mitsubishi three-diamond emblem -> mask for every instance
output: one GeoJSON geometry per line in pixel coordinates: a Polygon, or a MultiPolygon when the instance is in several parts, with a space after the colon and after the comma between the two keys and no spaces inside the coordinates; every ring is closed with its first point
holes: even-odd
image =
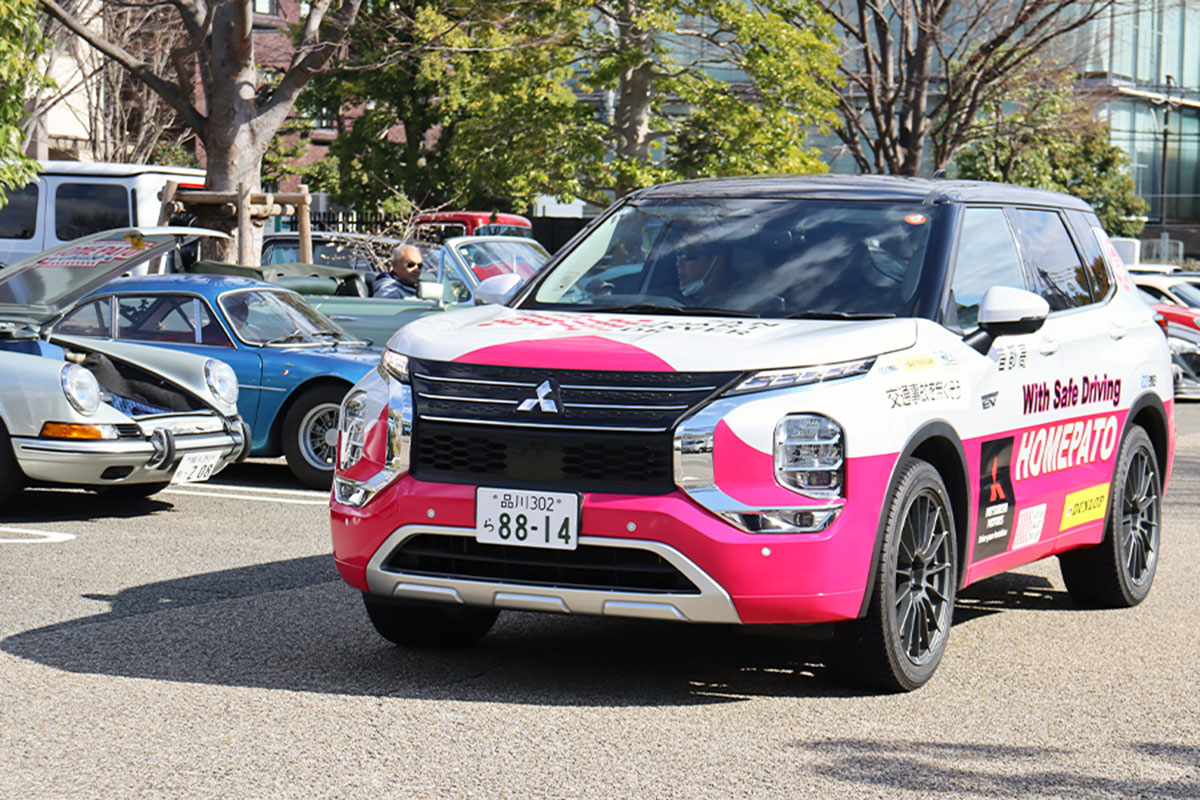
{"type": "Polygon", "coordinates": [[[558,413],[559,409],[554,397],[553,387],[548,379],[536,387],[536,396],[524,399],[517,408],[517,412],[527,412],[538,408],[545,413],[558,413]]]}

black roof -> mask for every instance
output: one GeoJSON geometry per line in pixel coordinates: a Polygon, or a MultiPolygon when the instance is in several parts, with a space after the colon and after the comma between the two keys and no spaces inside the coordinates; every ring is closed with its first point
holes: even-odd
{"type": "Polygon", "coordinates": [[[1068,194],[1007,184],[977,181],[936,179],[883,175],[785,175],[691,180],[653,186],[638,191],[634,196],[641,198],[733,197],[752,198],[869,200],[926,203],[951,203],[955,202],[994,203],[1046,206],[1090,211],[1091,207],[1084,201],[1068,194]]]}

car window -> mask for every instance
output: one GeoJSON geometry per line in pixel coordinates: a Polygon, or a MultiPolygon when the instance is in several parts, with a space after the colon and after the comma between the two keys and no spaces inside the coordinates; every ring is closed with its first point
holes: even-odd
{"type": "Polygon", "coordinates": [[[55,328],[55,332],[70,335],[99,336],[106,337],[110,336],[111,309],[108,297],[82,305],[69,313],[55,328]]]}
{"type": "Polygon", "coordinates": [[[1056,211],[1040,209],[1018,209],[1010,209],[1010,217],[1022,244],[1021,251],[1032,290],[1046,299],[1052,312],[1090,304],[1092,300],[1087,284],[1086,271],[1061,216],[1056,211]]]}
{"type": "Polygon", "coordinates": [[[1164,293],[1154,287],[1138,285],[1138,290],[1149,302],[1153,303],[1172,302],[1164,293]]]}
{"type": "Polygon", "coordinates": [[[191,343],[196,341],[195,306],[194,297],[183,295],[136,295],[118,297],[118,338],[137,341],[191,343]]]}
{"type": "Polygon", "coordinates": [[[1171,292],[1179,301],[1191,308],[1200,309],[1200,284],[1184,282],[1171,285],[1171,292]]]}
{"type": "Polygon", "coordinates": [[[1004,212],[1001,208],[968,208],[963,211],[953,275],[952,296],[947,323],[968,330],[976,328],[979,305],[985,292],[993,286],[1006,286],[1025,289],[1026,284],[1017,249],[1004,212]]]}
{"type": "Polygon", "coordinates": [[[32,239],[36,233],[37,211],[39,188],[34,182],[20,189],[9,189],[6,194],[7,202],[0,210],[0,239],[32,239]]]}
{"type": "Polygon", "coordinates": [[[480,281],[495,275],[513,273],[525,279],[533,275],[542,264],[549,258],[549,254],[533,240],[520,241],[498,241],[476,242],[455,245],[455,250],[471,271],[476,281],[480,281]]]}
{"type": "Polygon", "coordinates": [[[61,183],[55,192],[55,233],[59,240],[66,241],[109,229],[124,227],[130,225],[129,196],[125,187],[114,184],[76,183],[61,183]]]}
{"type": "Polygon", "coordinates": [[[1067,215],[1083,254],[1092,295],[1097,302],[1107,297],[1112,287],[1112,280],[1102,255],[1099,243],[1091,232],[1092,225],[1098,226],[1099,222],[1094,216],[1077,211],[1068,211],[1067,215]]]}

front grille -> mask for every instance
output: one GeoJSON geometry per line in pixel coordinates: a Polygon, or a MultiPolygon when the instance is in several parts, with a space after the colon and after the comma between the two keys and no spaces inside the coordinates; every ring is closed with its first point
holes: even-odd
{"type": "Polygon", "coordinates": [[[412,360],[410,365],[416,409],[411,472],[418,479],[455,483],[480,483],[504,487],[646,494],[661,494],[673,490],[672,430],[681,417],[722,391],[739,373],[626,372],[534,369],[412,360]]]}
{"type": "Polygon", "coordinates": [[[480,543],[469,537],[428,534],[419,534],[408,539],[387,558],[382,568],[387,571],[441,578],[475,580],[546,587],[652,593],[699,594],[699,589],[672,565],[654,553],[641,549],[580,544],[574,551],[511,546],[480,543]]]}

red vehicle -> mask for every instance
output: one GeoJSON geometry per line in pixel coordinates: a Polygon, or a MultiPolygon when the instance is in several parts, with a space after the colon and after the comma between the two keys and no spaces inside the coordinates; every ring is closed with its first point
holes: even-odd
{"type": "Polygon", "coordinates": [[[502,235],[532,237],[532,223],[528,218],[515,214],[491,212],[445,211],[420,214],[415,217],[415,237],[421,240],[439,242],[452,237],[471,235],[502,235]]]}

